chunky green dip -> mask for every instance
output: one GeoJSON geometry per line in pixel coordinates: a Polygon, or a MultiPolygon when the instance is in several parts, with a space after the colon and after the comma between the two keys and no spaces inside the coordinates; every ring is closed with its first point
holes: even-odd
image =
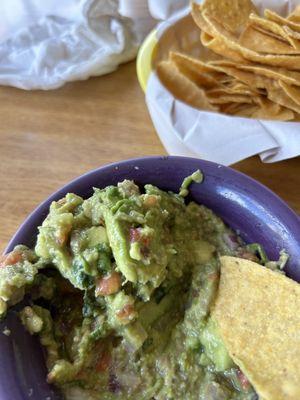
{"type": "MultiPolygon", "coordinates": [[[[179,194],[163,191],[149,184],[141,191],[134,182],[126,180],[117,185],[95,190],[93,196],[86,200],[74,194],[67,194],[63,199],[52,203],[47,217],[40,228],[34,251],[20,245],[0,260],[0,314],[3,318],[8,308],[22,300],[26,294],[27,305],[20,313],[21,321],[31,334],[37,334],[47,351],[48,380],[62,389],[67,399],[111,400],[115,399],[164,400],[187,399],[227,400],[232,399],[249,400],[257,397],[247,378],[231,360],[218,333],[217,325],[210,317],[210,309],[218,289],[219,275],[219,255],[236,255],[263,263],[267,263],[266,256],[258,245],[245,246],[239,237],[232,231],[210,210],[193,202],[186,204],[184,198],[192,181],[201,182],[202,174],[198,171],[185,180],[179,194]]],[[[270,263],[271,268],[277,268],[278,264],[270,263]]]]}

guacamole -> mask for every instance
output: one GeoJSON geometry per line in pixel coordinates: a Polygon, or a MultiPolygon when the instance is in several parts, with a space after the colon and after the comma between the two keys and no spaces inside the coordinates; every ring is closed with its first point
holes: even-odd
{"type": "MultiPolygon", "coordinates": [[[[30,334],[38,335],[47,352],[48,382],[57,385],[64,392],[66,399],[110,400],[119,399],[160,400],[195,399],[220,400],[253,400],[258,398],[247,378],[231,359],[220,336],[215,322],[209,314],[218,289],[220,264],[219,255],[234,255],[265,264],[269,262],[259,245],[247,245],[208,208],[185,200],[190,182],[201,182],[202,176],[199,170],[186,179],[178,194],[163,191],[149,183],[141,190],[133,181],[125,180],[117,185],[94,190],[94,194],[85,200],[75,194],[68,194],[60,200],[51,204],[49,213],[39,230],[35,248],[31,250],[23,246],[18,246],[0,260],[0,315],[4,318],[8,308],[26,298],[26,305],[20,313],[20,319],[30,334]]],[[[279,264],[274,262],[269,265],[275,269],[279,264]]]]}

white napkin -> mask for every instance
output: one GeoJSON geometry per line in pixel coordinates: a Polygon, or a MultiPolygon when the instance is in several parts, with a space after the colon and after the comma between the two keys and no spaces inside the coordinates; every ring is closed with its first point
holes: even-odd
{"type": "Polygon", "coordinates": [[[133,59],[136,55],[139,45],[147,34],[159,20],[168,17],[180,7],[187,4],[189,0],[149,0],[149,6],[147,0],[10,0],[0,2],[0,85],[10,85],[25,89],[54,89],[69,81],[85,79],[91,76],[104,74],[115,70],[119,64],[133,59]]]}
{"type": "MultiPolygon", "coordinates": [[[[228,116],[221,114],[198,110],[189,106],[174,98],[172,94],[163,87],[156,74],[152,72],[147,87],[146,100],[152,120],[162,142],[169,153],[175,155],[182,155],[198,157],[226,165],[230,165],[248,157],[258,154],[263,162],[272,162],[279,161],[300,155],[300,122],[282,122],[259,120],[228,116]]],[[[183,36],[188,35],[195,36],[194,30],[189,33],[182,28],[176,31],[177,22],[189,13],[189,9],[187,8],[159,25],[157,36],[159,40],[165,31],[171,27],[174,31],[174,39],[178,41],[178,46],[188,42],[183,36]]],[[[295,5],[300,4],[300,0],[257,0],[253,1],[261,12],[265,8],[271,8],[279,13],[284,14],[294,9],[295,5]]],[[[196,41],[200,36],[196,31],[196,41]]]]}

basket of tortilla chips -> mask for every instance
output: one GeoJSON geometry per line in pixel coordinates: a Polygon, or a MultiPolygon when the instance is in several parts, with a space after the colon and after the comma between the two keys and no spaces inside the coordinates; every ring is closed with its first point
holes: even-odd
{"type": "Polygon", "coordinates": [[[151,35],[146,44],[148,51],[147,58],[151,61],[152,73],[149,78],[146,66],[141,64],[145,59],[145,48],[142,49],[138,62],[138,71],[142,86],[147,87],[146,97],[151,117],[163,143],[170,153],[198,156],[225,164],[230,164],[255,154],[260,154],[263,161],[272,162],[300,155],[300,137],[299,133],[300,109],[300,2],[288,1],[289,10],[284,1],[272,2],[272,10],[268,1],[257,1],[255,5],[249,0],[205,0],[202,4],[192,3],[192,7],[159,26],[155,36],[151,35]]]}

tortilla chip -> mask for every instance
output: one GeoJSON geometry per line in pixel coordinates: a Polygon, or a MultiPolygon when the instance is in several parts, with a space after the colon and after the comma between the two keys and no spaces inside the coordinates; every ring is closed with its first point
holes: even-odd
{"type": "Polygon", "coordinates": [[[208,99],[211,104],[225,104],[229,102],[252,103],[252,101],[249,95],[253,95],[253,92],[248,90],[246,94],[244,89],[239,93],[219,83],[218,78],[223,78],[226,74],[218,71],[217,68],[193,58],[179,53],[171,52],[170,55],[170,61],[176,64],[179,71],[189,79],[206,90],[205,93],[208,99]]]}
{"type": "Polygon", "coordinates": [[[264,32],[257,30],[251,25],[249,24],[243,32],[240,37],[238,41],[240,45],[245,47],[251,50],[262,53],[277,54],[300,54],[300,50],[295,49],[288,44],[288,43],[271,36],[264,32]]]}
{"type": "Polygon", "coordinates": [[[249,118],[253,118],[253,116],[255,113],[255,112],[259,111],[259,107],[257,105],[253,105],[253,104],[251,105],[247,105],[243,108],[232,113],[232,115],[239,117],[249,118]]]}
{"type": "Polygon", "coordinates": [[[276,120],[287,121],[294,120],[295,116],[294,112],[278,104],[271,101],[264,96],[257,96],[253,98],[255,103],[259,106],[251,115],[252,118],[261,119],[276,120]]]}
{"type": "Polygon", "coordinates": [[[206,33],[211,36],[213,36],[213,32],[212,30],[205,20],[202,15],[202,7],[200,4],[192,3],[191,14],[195,23],[199,27],[201,31],[206,33]]]}
{"type": "Polygon", "coordinates": [[[289,84],[300,86],[300,72],[290,71],[286,69],[268,66],[259,65],[259,64],[246,65],[238,64],[236,67],[243,70],[248,71],[254,72],[256,74],[262,75],[267,77],[270,78],[278,80],[279,79],[289,84]]]}
{"type": "Polygon", "coordinates": [[[227,87],[231,89],[233,93],[239,93],[250,94],[254,95],[254,96],[258,94],[262,95],[266,95],[266,90],[264,89],[252,87],[244,83],[237,80],[235,80],[227,87]]]}
{"type": "Polygon", "coordinates": [[[279,84],[289,98],[294,102],[300,106],[300,88],[295,86],[288,85],[287,83],[280,81],[279,80],[279,84]]]}
{"type": "MultiPolygon", "coordinates": [[[[209,18],[204,12],[203,16],[214,32],[214,36],[221,42],[223,42],[223,46],[238,53],[248,60],[255,61],[260,63],[267,64],[295,69],[300,69],[300,55],[274,55],[270,54],[264,55],[258,53],[252,50],[246,48],[240,45],[236,40],[232,38],[232,35],[227,32],[223,27],[214,20],[209,18]]],[[[225,50],[223,54],[226,54],[225,50]]]]}
{"type": "Polygon", "coordinates": [[[272,37],[285,43],[291,44],[286,40],[286,39],[279,35],[275,34],[275,33],[263,28],[263,27],[256,25],[255,24],[255,29],[263,33],[272,37]]]}
{"type": "Polygon", "coordinates": [[[211,95],[207,92],[207,97],[209,100],[210,104],[219,104],[236,103],[240,103],[253,104],[253,99],[249,96],[245,95],[233,94],[222,94],[221,96],[215,95],[211,95]]]}
{"type": "Polygon", "coordinates": [[[300,354],[300,285],[281,274],[272,271],[260,265],[248,260],[225,256],[221,260],[221,276],[218,294],[212,315],[219,327],[219,331],[232,358],[245,374],[252,384],[260,397],[266,400],[300,400],[300,370],[299,366],[300,354]]]}
{"type": "Polygon", "coordinates": [[[180,100],[192,106],[200,109],[213,111],[217,111],[217,108],[211,105],[208,100],[204,91],[198,87],[195,83],[190,80],[179,71],[175,64],[170,61],[162,61],[157,67],[157,73],[159,78],[166,88],[176,97],[180,100]]]}
{"type": "Polygon", "coordinates": [[[237,52],[234,50],[230,49],[222,39],[218,37],[213,37],[206,33],[207,32],[202,31],[200,35],[200,39],[202,44],[206,47],[218,54],[235,61],[241,62],[245,61],[245,60],[242,55],[237,52]]]}
{"type": "Polygon", "coordinates": [[[282,26],[270,20],[266,19],[260,17],[255,14],[251,14],[249,18],[251,22],[254,26],[258,26],[268,31],[275,33],[275,34],[280,36],[290,43],[290,44],[293,48],[298,49],[300,48],[300,43],[292,37],[284,30],[282,26]]]}
{"type": "MultiPolygon", "coordinates": [[[[221,26],[214,21],[208,21],[215,30],[214,34],[220,38],[224,42],[224,46],[226,46],[232,50],[234,50],[239,53],[245,58],[251,61],[255,61],[264,64],[272,65],[294,69],[300,69],[300,55],[279,55],[269,54],[263,55],[256,52],[248,49],[242,46],[236,41],[229,38],[226,32],[221,26]]],[[[204,13],[204,18],[206,17],[204,13]]]]}
{"type": "Polygon", "coordinates": [[[282,107],[281,108],[279,112],[274,113],[269,111],[270,112],[265,111],[265,110],[258,107],[257,110],[254,111],[251,116],[252,118],[261,119],[273,120],[286,121],[290,121],[294,120],[295,116],[294,112],[286,108],[282,107]]]}
{"type": "Polygon", "coordinates": [[[224,77],[220,79],[220,84],[225,85],[231,85],[234,81],[235,83],[235,79],[232,76],[226,75],[224,77]]]}
{"type": "Polygon", "coordinates": [[[298,5],[294,10],[287,18],[287,20],[297,23],[299,23],[300,25],[300,5],[298,5]]]}
{"type": "Polygon", "coordinates": [[[283,28],[288,35],[296,40],[297,40],[298,46],[299,48],[300,44],[300,43],[298,43],[300,39],[300,33],[298,32],[293,31],[290,27],[286,26],[283,26],[283,28]]]}
{"type": "Polygon", "coordinates": [[[283,88],[279,87],[280,88],[271,88],[267,89],[267,95],[270,100],[279,104],[297,113],[300,113],[300,105],[295,102],[285,91],[283,88]]]}
{"type": "Polygon", "coordinates": [[[206,91],[207,95],[212,96],[216,96],[231,95],[239,95],[254,96],[258,94],[258,93],[254,91],[246,85],[241,86],[238,84],[236,84],[231,86],[231,85],[213,88],[206,91]]]}
{"type": "Polygon", "coordinates": [[[265,89],[270,88],[274,88],[274,81],[268,78],[264,78],[251,72],[244,71],[237,68],[237,64],[230,61],[224,60],[217,61],[213,61],[209,64],[214,67],[221,72],[226,73],[245,83],[249,86],[253,88],[260,88],[265,89]]]}
{"type": "MultiPolygon", "coordinates": [[[[300,32],[300,24],[293,22],[287,18],[285,18],[279,15],[273,11],[268,9],[265,9],[264,14],[264,16],[268,19],[281,25],[284,27],[285,26],[289,27],[293,30],[297,32],[300,32]]],[[[300,14],[299,17],[300,19],[300,14]]]]}
{"type": "Polygon", "coordinates": [[[205,20],[202,15],[202,6],[193,2],[191,14],[196,24],[201,30],[200,39],[203,46],[222,56],[238,61],[243,61],[244,59],[239,53],[229,48],[224,43],[224,41],[214,35],[212,30],[205,20]]]}
{"type": "Polygon", "coordinates": [[[226,75],[214,70],[203,62],[191,57],[175,52],[170,52],[170,60],[175,63],[180,72],[183,74],[199,86],[206,88],[210,88],[214,87],[219,86],[219,81],[226,75]]]}
{"type": "Polygon", "coordinates": [[[237,90],[238,91],[243,90],[247,91],[252,89],[249,86],[242,82],[240,82],[237,80],[233,80],[232,82],[228,84],[228,88],[232,89],[233,91],[237,90]]]}
{"type": "Polygon", "coordinates": [[[231,89],[234,92],[246,92],[248,93],[249,91],[253,93],[254,94],[259,93],[264,94],[265,92],[265,90],[263,89],[259,89],[252,86],[247,85],[245,82],[242,82],[236,79],[235,79],[227,85],[226,86],[226,87],[231,89]]]}
{"type": "Polygon", "coordinates": [[[227,90],[231,93],[235,94],[235,93],[239,94],[243,94],[254,95],[258,93],[259,92],[255,89],[251,88],[247,85],[243,83],[236,80],[234,80],[234,81],[226,86],[226,90],[227,90]]]}
{"type": "Polygon", "coordinates": [[[242,29],[246,24],[248,20],[250,13],[256,12],[255,8],[253,4],[250,0],[205,0],[202,6],[202,11],[205,12],[212,17],[218,22],[223,25],[226,29],[233,33],[235,33],[242,29]]]}
{"type": "Polygon", "coordinates": [[[229,104],[221,105],[220,106],[220,111],[227,114],[235,115],[235,113],[246,111],[250,107],[256,107],[254,106],[250,106],[249,104],[233,103],[227,103],[229,104]]]}
{"type": "Polygon", "coordinates": [[[277,103],[275,103],[271,101],[266,97],[261,97],[263,96],[256,98],[257,103],[264,112],[269,113],[277,114],[281,111],[282,107],[277,103]]]}
{"type": "Polygon", "coordinates": [[[299,122],[300,120],[300,114],[296,113],[293,114],[295,115],[293,121],[295,122],[299,122]]]}

